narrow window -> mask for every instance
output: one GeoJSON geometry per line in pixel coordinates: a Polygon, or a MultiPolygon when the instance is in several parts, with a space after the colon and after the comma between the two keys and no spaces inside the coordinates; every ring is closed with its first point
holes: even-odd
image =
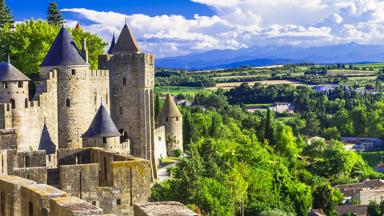
{"type": "Polygon", "coordinates": [[[105,143],[106,145],[107,141],[106,137],[103,137],[102,139],[104,145],[105,143]]]}
{"type": "Polygon", "coordinates": [[[45,208],[43,208],[42,211],[42,216],[48,216],[48,210],[45,208]]]}
{"type": "Polygon", "coordinates": [[[121,205],[121,199],[117,199],[116,201],[116,205],[121,205]]]}
{"type": "Polygon", "coordinates": [[[72,75],[76,75],[76,70],[74,69],[71,70],[72,75]]]}
{"type": "Polygon", "coordinates": [[[176,121],[179,121],[179,119],[180,118],[176,117],[176,121]]]}
{"type": "Polygon", "coordinates": [[[124,108],[120,107],[120,115],[124,114],[123,113],[123,109],[124,108]]]}
{"type": "Polygon", "coordinates": [[[8,83],[7,82],[3,82],[3,88],[8,88],[8,83]]]}
{"type": "Polygon", "coordinates": [[[166,118],[166,122],[168,122],[168,118],[166,118]]]}
{"type": "Polygon", "coordinates": [[[123,86],[127,85],[126,84],[126,78],[124,76],[123,81],[123,86]]]}
{"type": "Polygon", "coordinates": [[[66,100],[66,107],[70,107],[71,105],[71,103],[70,105],[71,101],[68,97],[66,100]]]}
{"type": "Polygon", "coordinates": [[[108,91],[106,94],[106,98],[105,99],[107,105],[108,103],[108,91]]]}
{"type": "Polygon", "coordinates": [[[33,203],[31,202],[29,202],[29,216],[33,216],[33,203]]]}
{"type": "Polygon", "coordinates": [[[107,186],[107,174],[108,176],[107,169],[107,159],[105,156],[104,161],[104,175],[105,183],[107,186]]]}
{"type": "Polygon", "coordinates": [[[19,81],[18,84],[18,88],[23,88],[23,81],[19,81]]]}
{"type": "Polygon", "coordinates": [[[97,94],[98,93],[94,92],[94,104],[97,105],[97,94]]]}
{"type": "Polygon", "coordinates": [[[25,98],[25,108],[28,108],[28,104],[29,104],[28,98],[25,98]]]}
{"type": "Polygon", "coordinates": [[[17,108],[16,107],[15,100],[14,99],[10,99],[11,107],[13,109],[17,108]]]}
{"type": "Polygon", "coordinates": [[[30,160],[29,156],[26,156],[25,159],[25,167],[30,167],[30,160]]]}
{"type": "Polygon", "coordinates": [[[5,203],[6,205],[5,200],[6,202],[5,198],[5,194],[2,190],[0,198],[1,205],[0,203],[1,207],[1,215],[5,215],[5,203]]]}
{"type": "Polygon", "coordinates": [[[92,201],[92,205],[96,206],[96,201],[92,201]]]}

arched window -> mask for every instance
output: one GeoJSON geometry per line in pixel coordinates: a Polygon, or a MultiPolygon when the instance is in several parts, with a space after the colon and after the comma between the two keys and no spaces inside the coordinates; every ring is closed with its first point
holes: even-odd
{"type": "Polygon", "coordinates": [[[28,104],[29,104],[28,98],[25,98],[25,108],[28,108],[28,104]]]}
{"type": "Polygon", "coordinates": [[[15,109],[16,107],[15,100],[14,99],[10,99],[10,101],[12,109],[15,109]]]}
{"type": "Polygon", "coordinates": [[[123,84],[125,87],[126,83],[126,78],[124,76],[123,80],[123,84]]]}
{"type": "Polygon", "coordinates": [[[66,100],[66,107],[70,107],[71,105],[71,103],[70,105],[71,101],[68,97],[66,100]]]}

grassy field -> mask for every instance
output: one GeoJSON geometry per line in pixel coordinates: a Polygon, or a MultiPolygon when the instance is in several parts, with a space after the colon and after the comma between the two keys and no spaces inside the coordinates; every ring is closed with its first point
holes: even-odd
{"type": "Polygon", "coordinates": [[[374,167],[384,159],[384,151],[379,151],[381,152],[362,152],[360,153],[363,158],[370,166],[374,168],[374,167]]]}
{"type": "Polygon", "coordinates": [[[210,91],[205,89],[202,87],[192,87],[174,86],[158,86],[160,87],[155,87],[155,93],[160,94],[164,94],[169,93],[173,95],[182,94],[190,95],[194,95],[198,93],[206,92],[210,92],[210,91]]]}

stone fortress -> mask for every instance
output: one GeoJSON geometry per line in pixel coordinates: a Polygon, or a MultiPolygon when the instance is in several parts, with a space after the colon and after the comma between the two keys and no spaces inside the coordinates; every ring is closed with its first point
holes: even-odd
{"type": "MultiPolygon", "coordinates": [[[[29,86],[31,80],[9,62],[0,62],[0,216],[10,216],[57,215],[134,215],[134,204],[147,203],[150,197],[150,187],[157,177],[156,169],[161,158],[175,155],[177,150],[182,152],[182,117],[171,95],[167,96],[156,126],[154,116],[154,55],[141,53],[131,32],[125,24],[117,41],[113,39],[108,53],[99,57],[99,70],[91,70],[88,62],[87,45],[84,39],[81,51],[77,47],[68,31],[62,27],[41,65],[39,80],[34,80],[37,89],[30,99],[29,86]]],[[[141,205],[147,208],[151,208],[157,205],[141,205]]],[[[165,209],[168,203],[160,203],[165,209]]],[[[144,208],[139,215],[144,215],[144,208]]]]}

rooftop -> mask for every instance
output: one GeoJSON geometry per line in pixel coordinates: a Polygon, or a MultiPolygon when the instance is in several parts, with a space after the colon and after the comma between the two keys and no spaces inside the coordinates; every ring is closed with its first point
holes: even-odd
{"type": "Polygon", "coordinates": [[[29,81],[30,79],[23,73],[16,68],[9,62],[1,62],[0,65],[0,81],[29,81]]]}
{"type": "Polygon", "coordinates": [[[113,46],[112,52],[132,52],[136,53],[140,51],[135,39],[128,27],[127,24],[125,24],[114,47],[113,46]]]}
{"type": "Polygon", "coordinates": [[[182,115],[176,105],[173,98],[170,94],[167,94],[166,98],[165,99],[163,107],[160,113],[159,117],[182,117],[182,115]]]}
{"type": "Polygon", "coordinates": [[[86,66],[89,64],[81,57],[80,52],[68,30],[63,26],[57,36],[46,56],[42,64],[41,63],[41,67],[58,66],[73,66],[71,65],[79,66],[83,65],[86,66]]]}
{"type": "Polygon", "coordinates": [[[83,135],[82,137],[84,138],[105,137],[116,137],[121,136],[120,132],[119,132],[104,105],[101,104],[89,128],[83,135]]]}

